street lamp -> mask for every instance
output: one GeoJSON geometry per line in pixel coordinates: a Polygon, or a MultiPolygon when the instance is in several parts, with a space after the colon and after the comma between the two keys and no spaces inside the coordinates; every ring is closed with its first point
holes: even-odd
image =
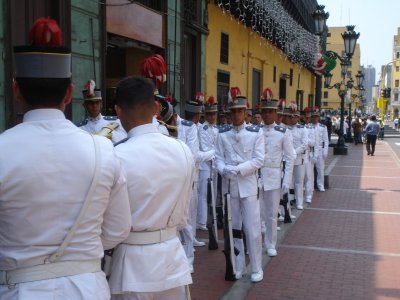
{"type": "MultiPolygon", "coordinates": [[[[325,6],[323,5],[317,5],[316,9],[313,13],[312,16],[314,20],[315,24],[315,34],[320,36],[320,47],[323,52],[327,51],[326,50],[326,43],[327,31],[326,22],[329,17],[329,13],[324,11],[325,6]]],[[[316,75],[315,98],[315,106],[321,107],[322,89],[322,76],[320,75],[316,75]]]]}
{"type": "Polygon", "coordinates": [[[345,145],[345,140],[343,131],[344,127],[344,100],[348,90],[353,87],[353,80],[351,79],[346,82],[346,76],[350,61],[354,53],[355,47],[360,34],[354,31],[355,26],[351,25],[346,26],[347,31],[342,34],[344,42],[345,50],[345,55],[341,56],[333,51],[327,51],[326,54],[329,57],[336,58],[340,60],[341,64],[341,82],[336,83],[331,86],[332,73],[324,74],[325,78],[325,88],[336,88],[341,99],[340,125],[338,141],[334,148],[334,155],[347,155],[347,148],[345,145]]]}

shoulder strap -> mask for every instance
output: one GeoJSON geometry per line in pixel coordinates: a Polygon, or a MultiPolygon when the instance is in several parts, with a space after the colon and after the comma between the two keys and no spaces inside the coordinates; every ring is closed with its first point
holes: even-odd
{"type": "Polygon", "coordinates": [[[100,154],[99,145],[94,136],[91,135],[94,145],[95,149],[95,162],[94,175],[89,189],[78,216],[75,222],[64,239],[62,243],[59,247],[50,257],[45,260],[45,263],[53,263],[59,261],[70,241],[74,235],[84,216],[89,204],[89,199],[91,199],[97,185],[98,179],[100,173],[99,171],[101,162],[101,158],[100,154]]]}

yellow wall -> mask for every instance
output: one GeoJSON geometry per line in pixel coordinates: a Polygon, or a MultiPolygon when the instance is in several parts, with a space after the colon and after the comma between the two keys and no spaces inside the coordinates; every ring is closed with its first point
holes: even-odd
{"type": "Polygon", "coordinates": [[[228,13],[223,13],[218,7],[213,4],[208,4],[209,20],[208,26],[210,31],[206,41],[206,52],[205,95],[217,95],[217,74],[218,70],[225,71],[230,73],[230,86],[238,86],[243,94],[252,102],[252,108],[257,103],[259,99],[251,99],[252,93],[252,78],[253,68],[258,69],[261,73],[261,79],[262,85],[260,93],[267,87],[272,89],[273,95],[276,100],[279,96],[279,80],[281,74],[290,74],[290,69],[293,68],[293,82],[291,87],[289,83],[289,79],[287,79],[286,102],[296,101],[296,90],[304,90],[303,107],[308,106],[308,98],[309,94],[314,94],[315,86],[315,76],[308,70],[290,62],[282,51],[265,41],[258,35],[248,28],[241,24],[228,13]],[[220,41],[222,32],[229,35],[229,64],[220,64],[220,41]],[[273,82],[273,67],[276,66],[276,82],[273,82]]]}
{"type": "MultiPolygon", "coordinates": [[[[344,51],[344,42],[341,34],[346,31],[346,27],[329,27],[329,31],[331,36],[327,38],[327,50],[333,51],[341,56],[344,51]]],[[[335,88],[331,89],[323,88],[322,91],[322,109],[327,108],[335,109],[339,109],[341,100],[338,94],[338,92],[335,88]],[[328,96],[326,99],[324,96],[325,92],[328,92],[328,96]],[[327,105],[323,104],[327,102],[327,105]]],[[[361,45],[357,44],[351,61],[351,65],[347,71],[351,71],[351,75],[354,81],[354,86],[358,85],[357,84],[355,76],[360,68],[360,46],[361,45]]],[[[336,59],[336,68],[330,72],[333,74],[331,82],[331,86],[342,81],[341,72],[340,60],[336,59]]],[[[358,94],[357,90],[353,89],[351,93],[354,94],[358,94]]],[[[345,105],[345,109],[347,109],[347,105],[345,105]]],[[[348,79],[346,77],[346,82],[348,79]]]]}

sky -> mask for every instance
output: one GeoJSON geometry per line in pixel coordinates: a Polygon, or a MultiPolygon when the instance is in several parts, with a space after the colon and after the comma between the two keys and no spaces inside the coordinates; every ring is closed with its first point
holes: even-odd
{"type": "Polygon", "coordinates": [[[350,25],[355,25],[355,31],[360,33],[360,38],[357,40],[360,45],[361,55],[361,65],[367,66],[372,65],[376,70],[376,76],[380,75],[380,66],[385,65],[392,60],[393,38],[397,33],[397,28],[400,27],[400,0],[317,0],[320,5],[325,5],[325,11],[330,13],[327,22],[328,27],[334,27],[350,25]]]}

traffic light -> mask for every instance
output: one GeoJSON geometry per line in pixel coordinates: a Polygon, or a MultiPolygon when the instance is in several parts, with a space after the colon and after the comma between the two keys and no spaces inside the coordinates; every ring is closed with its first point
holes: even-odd
{"type": "Polygon", "coordinates": [[[385,97],[386,93],[385,94],[385,89],[381,89],[380,92],[380,97],[385,97]]]}
{"type": "Polygon", "coordinates": [[[391,96],[391,88],[387,88],[386,91],[386,98],[390,98],[391,96]]]}

